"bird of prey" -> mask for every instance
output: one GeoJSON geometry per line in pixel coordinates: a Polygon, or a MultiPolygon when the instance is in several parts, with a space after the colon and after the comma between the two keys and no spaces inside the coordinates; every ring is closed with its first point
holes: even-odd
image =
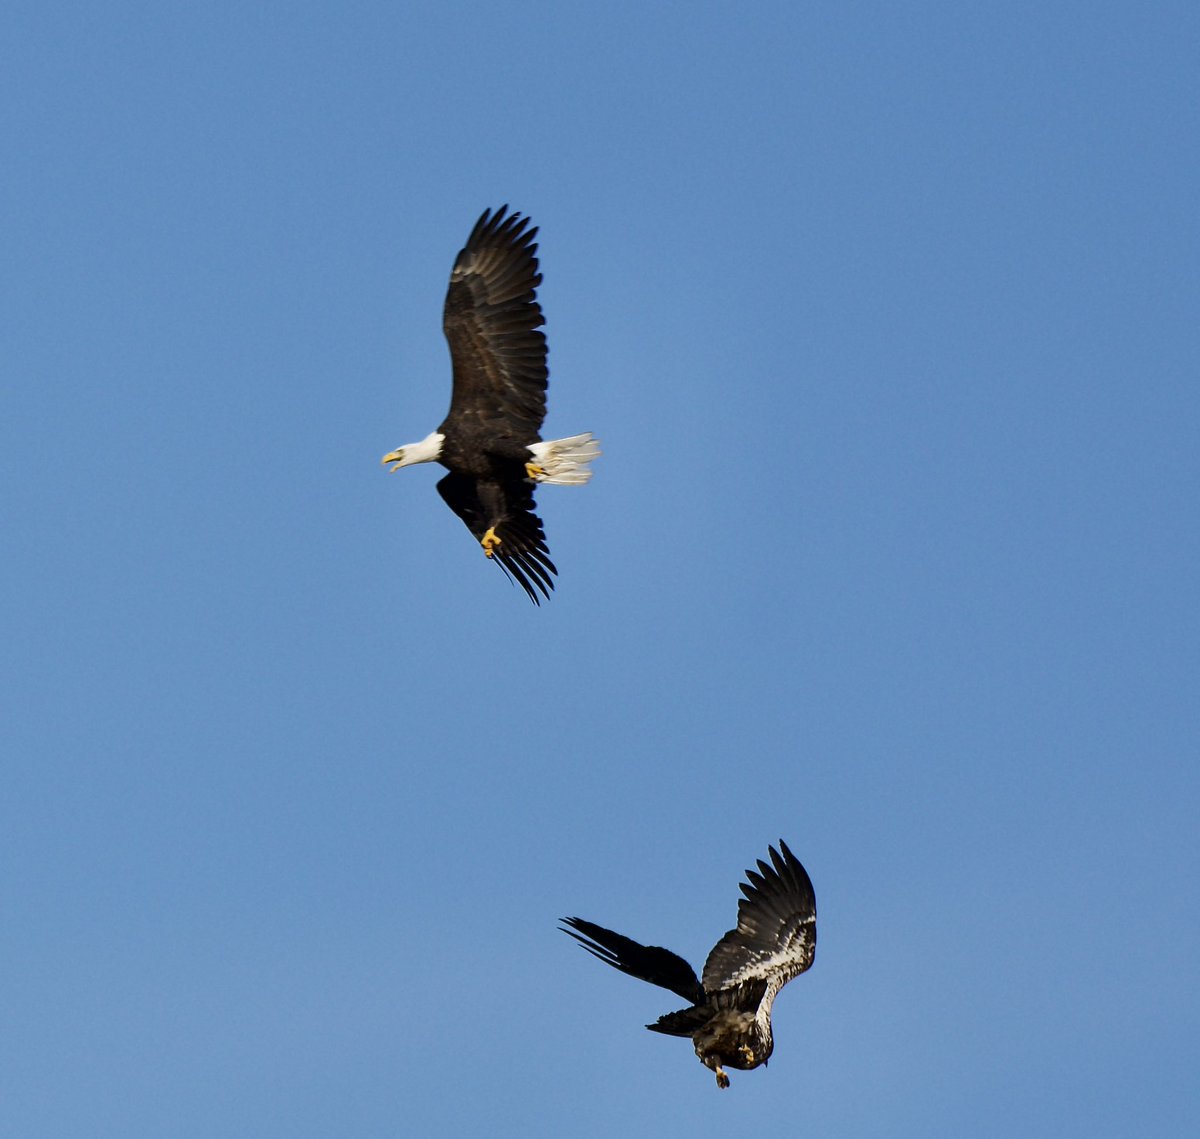
{"type": "Polygon", "coordinates": [[[770,865],[758,859],[758,871],[748,870],[739,901],[737,926],[719,940],[708,956],[700,979],[686,960],[664,948],[646,945],[577,917],[562,918],[566,932],[592,954],[622,972],[670,990],[690,1002],[690,1007],[664,1015],[646,1028],[664,1034],[692,1038],[697,1057],[714,1072],[719,1089],[730,1086],[725,1066],[745,1071],[766,1064],[773,1051],[771,1015],[773,1001],[784,984],[812,966],[816,940],[816,902],[812,884],[802,864],[781,839],[778,850],[769,847],[770,865]]]}
{"type": "Polygon", "coordinates": [[[438,461],[450,471],[437,485],[438,492],[480,543],[487,558],[493,560],[540,606],[539,593],[548,600],[557,570],[550,558],[542,524],[534,509],[533,484],[581,485],[591,478],[589,464],[601,451],[590,433],[543,442],[539,434],[545,416],[548,374],[546,339],[539,329],[545,320],[535,292],[542,279],[538,269],[536,228],[528,228],[529,219],[505,206],[482,213],[453,266],[442,318],[452,360],[453,388],[449,412],[439,428],[424,439],[389,452],[381,461],[393,471],[417,463],[438,461]]]}

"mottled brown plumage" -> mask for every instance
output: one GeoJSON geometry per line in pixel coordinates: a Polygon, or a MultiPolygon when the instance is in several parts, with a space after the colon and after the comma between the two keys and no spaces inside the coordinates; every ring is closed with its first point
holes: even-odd
{"type": "Polygon", "coordinates": [[[646,946],[581,918],[564,918],[565,931],[593,955],[625,973],[673,991],[691,1003],[689,1007],[663,1016],[646,1028],[663,1034],[691,1037],[699,1059],[715,1072],[719,1088],[730,1085],[724,1067],[746,1070],[766,1064],[773,1050],[771,1019],[773,1001],[784,984],[812,966],[816,940],[816,908],[814,890],[805,869],[782,840],[778,850],[769,847],[770,865],[759,859],[757,871],[747,871],[748,882],[741,885],[737,927],[727,932],[710,952],[700,979],[685,959],[662,947],[646,946]]]}

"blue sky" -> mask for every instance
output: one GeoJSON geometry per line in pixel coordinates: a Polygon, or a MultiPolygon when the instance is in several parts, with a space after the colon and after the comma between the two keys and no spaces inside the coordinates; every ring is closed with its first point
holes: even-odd
{"type": "Polygon", "coordinates": [[[2,853],[0,1131],[16,1136],[722,1135],[760,1130],[830,1136],[1185,1134],[1196,1128],[1198,709],[1197,9],[1187,3],[734,5],[16,4],[0,18],[2,486],[2,853]],[[589,487],[539,492],[560,589],[539,611],[503,579],[437,497],[432,467],[385,475],[378,457],[436,427],[450,397],[440,311],[451,261],[481,210],[507,201],[539,224],[552,377],[548,436],[594,430],[606,448],[589,487]],[[720,1094],[685,1043],[643,1031],[676,998],[602,967],[554,929],[574,913],[701,961],[733,919],[741,872],[782,835],[809,868],[820,906],[817,961],[776,1002],[776,1056],[720,1094]]]}

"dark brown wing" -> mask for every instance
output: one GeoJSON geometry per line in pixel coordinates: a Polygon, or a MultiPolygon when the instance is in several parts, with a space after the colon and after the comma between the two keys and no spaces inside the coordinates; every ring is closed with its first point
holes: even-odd
{"type": "Polygon", "coordinates": [[[813,886],[803,866],[781,840],[779,852],[769,847],[772,866],[758,859],[758,872],[747,871],[748,884],[740,884],[745,897],[739,901],[737,927],[724,935],[709,954],[701,979],[708,994],[754,982],[766,980],[773,991],[811,966],[815,953],[816,933],[816,907],[813,886]]]}
{"type": "Polygon", "coordinates": [[[548,374],[546,340],[538,329],[545,321],[534,291],[541,282],[536,253],[536,228],[528,228],[528,219],[504,206],[494,213],[485,210],[456,260],[444,308],[444,330],[449,344],[453,368],[453,393],[450,411],[440,429],[444,434],[466,436],[485,446],[490,442],[523,446],[538,440],[545,413],[548,374]]]}
{"type": "Polygon", "coordinates": [[[704,999],[700,984],[690,963],[663,947],[645,946],[629,938],[582,919],[573,917],[562,919],[565,926],[570,927],[563,930],[578,941],[585,949],[604,962],[629,975],[667,989],[693,1002],[704,999]]]}
{"type": "Polygon", "coordinates": [[[537,590],[548,599],[554,587],[555,566],[549,557],[541,520],[535,513],[531,485],[521,480],[506,483],[490,482],[484,487],[478,478],[453,471],[438,482],[437,490],[449,507],[460,517],[477,540],[481,541],[490,527],[500,540],[492,558],[510,578],[516,580],[534,603],[541,605],[537,590]]]}

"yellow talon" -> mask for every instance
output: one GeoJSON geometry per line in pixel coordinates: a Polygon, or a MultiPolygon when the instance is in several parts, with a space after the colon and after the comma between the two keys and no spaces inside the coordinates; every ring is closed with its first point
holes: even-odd
{"type": "Polygon", "coordinates": [[[727,1089],[730,1085],[730,1079],[721,1066],[717,1066],[715,1070],[717,1084],[720,1089],[727,1089]]]}
{"type": "Polygon", "coordinates": [[[493,527],[489,527],[485,534],[481,540],[481,544],[487,557],[491,559],[494,555],[495,548],[501,544],[501,539],[497,536],[493,527]]]}
{"type": "Polygon", "coordinates": [[[525,467],[528,479],[535,482],[545,473],[544,468],[535,462],[526,462],[525,467]]]}

